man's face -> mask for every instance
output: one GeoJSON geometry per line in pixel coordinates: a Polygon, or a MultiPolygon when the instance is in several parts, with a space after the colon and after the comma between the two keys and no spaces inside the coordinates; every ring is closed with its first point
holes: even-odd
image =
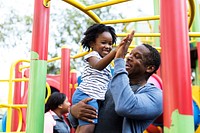
{"type": "Polygon", "coordinates": [[[147,49],[144,45],[140,45],[138,46],[131,51],[131,53],[127,56],[126,61],[126,69],[129,75],[129,77],[135,76],[133,77],[141,76],[145,74],[146,70],[147,69],[145,65],[146,59],[147,56],[149,52],[150,52],[148,48],[147,49]]]}

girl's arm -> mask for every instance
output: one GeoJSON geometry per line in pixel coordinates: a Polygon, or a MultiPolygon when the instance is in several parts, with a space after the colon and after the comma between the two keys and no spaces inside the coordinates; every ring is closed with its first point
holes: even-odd
{"type": "Polygon", "coordinates": [[[114,50],[112,50],[109,54],[104,57],[105,58],[100,59],[94,56],[89,57],[87,61],[89,62],[90,66],[93,66],[91,67],[100,71],[107,67],[114,58],[116,53],[116,49],[114,50]]]}
{"type": "Polygon", "coordinates": [[[114,58],[116,54],[116,53],[120,47],[126,44],[130,39],[131,37],[131,41],[134,33],[131,33],[129,36],[129,34],[122,40],[118,46],[107,55],[103,58],[102,59],[98,59],[98,58],[93,56],[89,58],[88,59],[89,64],[93,67],[92,68],[96,69],[101,71],[102,70],[107,67],[114,58]]]}

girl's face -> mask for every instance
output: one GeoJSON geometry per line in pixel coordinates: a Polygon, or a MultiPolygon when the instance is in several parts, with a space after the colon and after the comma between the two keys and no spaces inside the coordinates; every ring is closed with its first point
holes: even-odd
{"type": "Polygon", "coordinates": [[[103,57],[110,53],[110,52],[112,49],[112,43],[113,45],[112,41],[112,37],[110,33],[108,32],[104,32],[98,36],[95,41],[91,46],[93,50],[98,52],[99,53],[101,57],[103,57]]]}
{"type": "Polygon", "coordinates": [[[63,113],[68,113],[70,108],[70,104],[71,105],[69,101],[68,100],[67,96],[66,98],[62,105],[63,113]]]}

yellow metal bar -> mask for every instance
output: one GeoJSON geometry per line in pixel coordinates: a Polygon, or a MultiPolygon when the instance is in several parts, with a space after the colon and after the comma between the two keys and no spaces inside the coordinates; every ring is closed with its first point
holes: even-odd
{"type": "Polygon", "coordinates": [[[50,0],[43,0],[43,5],[48,8],[50,7],[50,0]]]}
{"type": "MultiPolygon", "coordinates": [[[[160,33],[136,33],[135,32],[134,37],[160,37],[160,33]]],[[[189,32],[189,36],[192,37],[200,37],[200,32],[189,32]]],[[[128,33],[118,33],[117,36],[119,37],[123,37],[127,36],[128,33]]]]}
{"type": "MultiPolygon", "coordinates": [[[[13,99],[13,85],[12,87],[13,83],[12,81],[13,77],[13,72],[15,67],[18,62],[19,61],[17,61],[13,63],[10,68],[10,74],[8,83],[9,83],[8,99],[8,104],[11,104],[9,105],[13,104],[12,97],[13,99]]],[[[11,131],[11,127],[12,113],[12,109],[10,108],[8,108],[7,114],[6,127],[6,131],[9,132],[11,131]]]]}
{"type": "Polygon", "coordinates": [[[21,69],[19,70],[22,70],[26,68],[29,68],[31,66],[23,66],[19,68],[21,69]]]}
{"type": "Polygon", "coordinates": [[[78,9],[82,11],[86,14],[97,23],[101,23],[101,19],[92,11],[91,10],[87,11],[86,8],[87,7],[75,0],[63,0],[63,1],[72,5],[78,9]]]}
{"type": "MultiPolygon", "coordinates": [[[[136,33],[135,32],[134,37],[160,37],[160,33],[136,33]]],[[[128,35],[128,33],[121,33],[116,35],[119,37],[124,37],[128,35]]]]}
{"type": "Polygon", "coordinates": [[[30,79],[26,78],[15,78],[17,79],[13,79],[9,80],[11,79],[0,80],[0,82],[11,82],[9,81],[15,82],[28,81],[30,79]]]}
{"type": "MultiPolygon", "coordinates": [[[[61,59],[61,57],[56,57],[54,58],[50,59],[46,62],[51,62],[61,59]]],[[[31,67],[29,66],[24,66],[20,67],[20,70],[31,67]]],[[[26,62],[30,63],[30,60],[18,60],[21,61],[26,61],[26,62]]]]}
{"type": "Polygon", "coordinates": [[[189,36],[192,37],[200,37],[200,32],[189,32],[189,36]]]}
{"type": "MultiPolygon", "coordinates": [[[[126,19],[112,20],[101,21],[101,19],[92,11],[91,10],[108,6],[121,3],[131,1],[129,0],[112,0],[95,4],[87,6],[84,5],[75,0],[62,0],[70,4],[78,9],[82,11],[86,14],[96,22],[98,23],[109,24],[123,23],[127,23],[141,21],[156,20],[160,19],[160,16],[158,15],[149,17],[137,18],[126,19]]],[[[194,0],[188,0],[189,2],[190,8],[189,17],[190,15],[189,23],[189,27],[191,26],[194,19],[195,9],[195,5],[194,0]]]]}
{"type": "Polygon", "coordinates": [[[122,3],[123,2],[127,2],[131,0],[110,0],[108,1],[103,2],[96,4],[90,5],[85,7],[85,10],[94,10],[95,9],[104,7],[116,4],[122,3]]]}
{"type": "MultiPolygon", "coordinates": [[[[18,125],[17,132],[14,133],[16,133],[21,131],[22,125],[22,112],[20,108],[18,107],[27,107],[27,105],[24,106],[20,105],[12,105],[0,104],[0,108],[3,107],[8,107],[8,108],[12,107],[18,110],[19,118],[18,124],[19,123],[18,125]]],[[[7,131],[7,133],[8,133],[8,132],[7,131]]]]}
{"type": "Polygon", "coordinates": [[[194,0],[188,0],[189,2],[189,9],[190,7],[189,13],[189,17],[190,15],[189,20],[189,29],[191,27],[194,20],[195,13],[196,7],[195,9],[195,4],[194,0]]]}
{"type": "Polygon", "coordinates": [[[0,132],[1,133],[27,133],[25,132],[0,132]]]}
{"type": "Polygon", "coordinates": [[[27,104],[0,104],[0,108],[27,108],[27,104]]]}
{"type": "Polygon", "coordinates": [[[18,132],[20,132],[22,128],[22,112],[20,108],[17,108],[19,116],[18,123],[17,133],[18,132]]]}
{"type": "Polygon", "coordinates": [[[195,101],[199,108],[200,106],[200,86],[192,86],[192,97],[194,101],[195,101]]]}
{"type": "Polygon", "coordinates": [[[51,94],[51,89],[48,83],[46,81],[47,92],[47,96],[45,100],[45,104],[46,103],[48,99],[51,94]]]}
{"type": "MultiPolygon", "coordinates": [[[[134,37],[160,37],[160,33],[136,33],[135,32],[134,37]]],[[[79,53],[77,55],[70,57],[74,59],[79,58],[89,53],[86,51],[85,52],[79,53]]],[[[189,36],[192,37],[200,37],[200,33],[196,32],[189,32],[189,36]]],[[[123,37],[127,36],[128,33],[120,33],[122,34],[117,34],[118,37],[123,37]]],[[[157,47],[156,48],[158,51],[162,48],[157,47]]]]}
{"type": "Polygon", "coordinates": [[[61,57],[56,57],[54,58],[50,59],[46,62],[51,62],[61,59],[61,57]]]}
{"type": "Polygon", "coordinates": [[[196,133],[200,133],[200,125],[199,125],[195,132],[196,133]]]}
{"type": "MultiPolygon", "coordinates": [[[[10,68],[10,72],[9,79],[7,81],[9,85],[8,96],[8,104],[11,105],[13,104],[12,97],[13,99],[13,83],[14,71],[17,63],[24,62],[30,62],[26,60],[19,60],[13,63],[12,64],[10,68]]],[[[12,110],[9,106],[7,113],[6,126],[6,131],[9,132],[11,131],[11,124],[12,114],[12,110]]],[[[17,78],[16,80],[18,80],[17,78]]]]}
{"type": "MultiPolygon", "coordinates": [[[[130,45],[129,48],[131,48],[131,49],[136,47],[138,45],[130,45]]],[[[161,51],[161,47],[156,47],[152,46],[155,48],[160,52],[161,51]]]]}
{"type": "MultiPolygon", "coordinates": [[[[30,60],[26,60],[22,59],[17,61],[19,62],[23,62],[30,63],[30,60]]],[[[19,69],[21,69],[18,71],[22,71],[24,68],[28,68],[26,67],[21,67],[21,65],[19,69]]]]}
{"type": "Polygon", "coordinates": [[[84,56],[90,52],[87,51],[83,51],[85,52],[79,53],[71,57],[73,59],[79,58],[84,56]]]}
{"type": "Polygon", "coordinates": [[[134,18],[122,19],[110,20],[102,21],[102,24],[110,24],[125,23],[135,22],[144,21],[155,20],[159,20],[160,18],[160,16],[158,15],[153,16],[142,17],[134,18]]]}

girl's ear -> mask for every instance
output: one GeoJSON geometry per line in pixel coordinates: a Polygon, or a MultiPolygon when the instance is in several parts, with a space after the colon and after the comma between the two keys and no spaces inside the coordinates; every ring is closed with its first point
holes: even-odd
{"type": "Polygon", "coordinates": [[[58,106],[58,108],[62,108],[62,104],[58,106]]]}
{"type": "Polygon", "coordinates": [[[151,73],[155,70],[155,66],[151,65],[150,65],[146,67],[148,68],[147,69],[146,72],[151,73]]]}
{"type": "Polygon", "coordinates": [[[91,49],[93,49],[95,44],[95,42],[93,41],[91,41],[90,44],[91,49]]]}

